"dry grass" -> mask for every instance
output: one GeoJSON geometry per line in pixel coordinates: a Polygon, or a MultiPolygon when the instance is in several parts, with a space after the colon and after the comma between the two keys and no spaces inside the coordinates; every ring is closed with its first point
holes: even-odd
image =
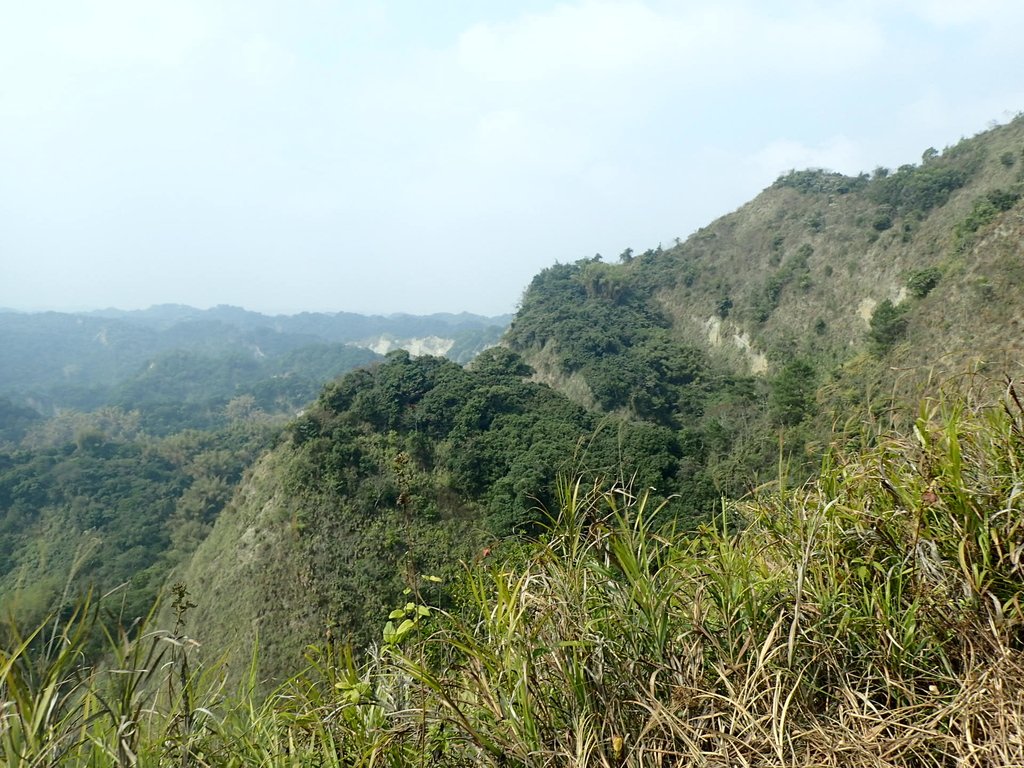
{"type": "Polygon", "coordinates": [[[1020,407],[1011,396],[1006,409],[937,404],[923,412],[911,437],[889,436],[854,457],[829,459],[815,485],[739,505],[744,522],[738,533],[727,521],[689,537],[655,529],[656,511],[624,491],[566,487],[558,526],[522,567],[467,571],[470,608],[424,640],[432,666],[398,653],[394,662],[430,690],[429,720],[460,737],[448,741],[450,760],[530,765],[715,765],[956,766],[1024,765],[1021,586],[1024,533],[1020,510],[1024,448],[1020,407]]]}
{"type": "Polygon", "coordinates": [[[663,526],[644,495],[566,482],[557,521],[543,540],[489,564],[467,564],[456,613],[421,610],[414,594],[405,610],[416,625],[385,642],[362,665],[340,649],[311,649],[309,669],[265,700],[254,699],[255,679],[234,697],[223,697],[212,672],[178,684],[189,656],[152,648],[186,643],[180,633],[116,638],[124,669],[82,670],[75,665],[74,632],[62,630],[58,668],[32,678],[16,670],[30,663],[31,636],[0,658],[4,706],[0,752],[9,765],[305,765],[684,766],[1024,766],[1024,570],[1024,412],[1011,386],[1003,404],[986,408],[955,399],[924,406],[910,435],[885,435],[853,455],[827,457],[816,483],[727,507],[717,523],[685,535],[663,526]],[[125,668],[137,670],[118,702],[102,697],[125,668]]]}

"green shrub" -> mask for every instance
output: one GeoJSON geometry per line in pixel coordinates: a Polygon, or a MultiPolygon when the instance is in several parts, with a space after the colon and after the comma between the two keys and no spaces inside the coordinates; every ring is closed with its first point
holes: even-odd
{"type": "Polygon", "coordinates": [[[892,216],[887,212],[880,212],[874,219],[872,222],[872,228],[879,232],[890,229],[893,225],[892,216]]]}
{"type": "Polygon", "coordinates": [[[854,177],[846,176],[840,173],[827,171],[823,169],[809,169],[798,171],[793,170],[777,179],[772,187],[779,188],[792,188],[802,193],[846,194],[864,187],[867,183],[868,177],[864,174],[854,177]]]}
{"type": "Polygon", "coordinates": [[[885,352],[905,335],[908,322],[906,306],[895,306],[891,300],[885,299],[875,308],[870,321],[869,337],[876,352],[885,352]]]}
{"type": "Polygon", "coordinates": [[[941,272],[938,268],[932,267],[918,270],[911,274],[908,278],[906,283],[907,287],[912,295],[917,298],[923,298],[929,294],[938,283],[941,277],[941,272]]]}
{"type": "Polygon", "coordinates": [[[1008,210],[1014,206],[1021,197],[1021,193],[1017,191],[997,189],[990,192],[975,200],[968,215],[957,227],[957,235],[962,236],[973,233],[993,220],[1000,213],[1008,210]]]}
{"type": "Polygon", "coordinates": [[[786,364],[772,380],[769,401],[769,410],[773,421],[777,424],[786,426],[796,425],[808,415],[813,405],[816,386],[816,371],[807,361],[796,359],[786,364]]]}
{"type": "Polygon", "coordinates": [[[925,214],[935,207],[945,204],[951,193],[965,185],[970,175],[967,171],[955,165],[945,162],[945,158],[937,158],[922,166],[904,165],[895,173],[883,176],[876,175],[871,184],[870,197],[877,203],[887,206],[899,216],[911,213],[925,214]]]}

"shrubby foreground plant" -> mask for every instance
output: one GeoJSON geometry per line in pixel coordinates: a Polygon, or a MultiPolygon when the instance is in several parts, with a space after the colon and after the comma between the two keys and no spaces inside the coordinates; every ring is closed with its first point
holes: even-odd
{"type": "Polygon", "coordinates": [[[463,567],[461,583],[448,585],[456,607],[447,612],[428,607],[429,582],[411,585],[407,603],[381,619],[381,642],[361,657],[339,644],[309,650],[307,669],[263,699],[255,697],[257,652],[248,684],[227,696],[215,665],[202,670],[182,626],[164,634],[139,626],[109,639],[111,661],[102,668],[82,668],[75,648],[94,605],[25,635],[11,633],[0,661],[0,755],[8,765],[509,766],[987,766],[1024,765],[1024,616],[1020,600],[1024,579],[1024,410],[1012,384],[1003,403],[987,407],[956,398],[925,403],[909,434],[875,437],[857,451],[829,454],[815,483],[794,490],[778,486],[723,509],[720,518],[692,533],[661,526],[658,509],[644,493],[577,480],[559,485],[559,509],[547,533],[534,544],[509,543],[463,567]]]}

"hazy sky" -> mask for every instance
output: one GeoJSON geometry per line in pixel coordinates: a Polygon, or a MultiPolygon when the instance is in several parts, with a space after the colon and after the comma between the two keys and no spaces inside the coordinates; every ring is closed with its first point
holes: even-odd
{"type": "Polygon", "coordinates": [[[270,0],[0,0],[0,305],[22,309],[138,308],[157,303],[234,304],[266,312],[325,311],[395,312],[471,311],[488,314],[512,311],[533,274],[554,262],[668,244],[746,202],[785,170],[818,165],[850,173],[918,161],[924,148],[947,146],[1024,110],[1024,4],[1019,0],[857,0],[849,2],[768,2],[764,0],[509,2],[270,0]]]}

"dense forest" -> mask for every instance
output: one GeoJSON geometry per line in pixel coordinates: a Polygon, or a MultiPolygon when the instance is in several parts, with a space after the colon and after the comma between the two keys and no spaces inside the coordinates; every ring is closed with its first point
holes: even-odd
{"type": "Polygon", "coordinates": [[[224,307],[201,319],[178,307],[77,318],[1,316],[21,341],[4,349],[22,383],[0,390],[0,596],[10,619],[0,634],[0,693],[14,701],[0,727],[0,753],[16,764],[69,764],[315,765],[549,765],[1006,765],[1024,762],[1021,476],[1024,434],[1020,362],[1024,340],[1024,117],[901,167],[848,176],[817,169],[787,172],[749,204],[672,244],[555,264],[535,276],[497,346],[486,321],[440,336],[465,316],[435,317],[439,337],[450,356],[373,351],[311,328],[323,318],[298,316],[271,327],[251,313],[224,307]],[[25,352],[48,333],[63,341],[35,362],[25,352]]]}
{"type": "Polygon", "coordinates": [[[142,616],[164,588],[169,571],[191,557],[233,495],[247,468],[281,438],[283,427],[316,398],[324,384],[346,372],[384,358],[365,346],[390,334],[448,333],[449,351],[458,356],[478,351],[497,340],[503,320],[464,315],[377,318],[346,314],[270,318],[228,307],[202,311],[176,305],[129,313],[109,311],[84,315],[0,313],[0,360],[0,550],[0,600],[16,621],[31,623],[69,604],[90,588],[101,594],[116,588],[121,604],[117,616],[142,616]]]}
{"type": "MultiPolygon", "coordinates": [[[[236,395],[251,394],[265,408],[295,409],[313,400],[323,383],[343,372],[368,363],[398,344],[423,346],[462,363],[499,339],[510,318],[460,314],[365,316],[348,313],[307,313],[291,316],[267,316],[225,305],[204,311],[174,304],[126,313],[114,310],[80,314],[0,312],[0,396],[28,403],[45,416],[66,409],[93,410],[102,406],[141,407],[162,404],[187,404],[194,420],[197,406],[221,405],[236,395]]],[[[166,430],[187,426],[207,426],[189,421],[189,415],[168,415],[169,423],[153,425],[166,430]]]]}

